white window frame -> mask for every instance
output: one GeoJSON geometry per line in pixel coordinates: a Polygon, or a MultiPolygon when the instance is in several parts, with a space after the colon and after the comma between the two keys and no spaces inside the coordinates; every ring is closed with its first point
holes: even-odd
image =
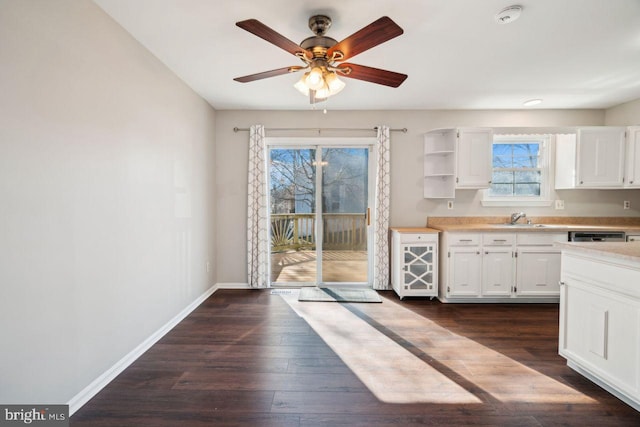
{"type": "Polygon", "coordinates": [[[494,143],[505,143],[512,142],[516,143],[520,141],[525,142],[535,141],[540,143],[540,163],[541,175],[540,196],[506,196],[498,197],[489,195],[490,189],[483,190],[483,194],[481,202],[483,206],[512,206],[516,207],[523,206],[552,206],[552,201],[550,197],[551,179],[550,173],[551,165],[551,135],[494,135],[494,143]]]}

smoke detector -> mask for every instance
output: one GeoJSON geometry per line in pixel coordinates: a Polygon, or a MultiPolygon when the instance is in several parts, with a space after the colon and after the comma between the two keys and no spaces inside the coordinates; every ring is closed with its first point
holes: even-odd
{"type": "Polygon", "coordinates": [[[505,8],[495,15],[495,19],[498,24],[507,24],[512,22],[518,19],[522,12],[523,7],[518,5],[514,5],[505,8]]]}

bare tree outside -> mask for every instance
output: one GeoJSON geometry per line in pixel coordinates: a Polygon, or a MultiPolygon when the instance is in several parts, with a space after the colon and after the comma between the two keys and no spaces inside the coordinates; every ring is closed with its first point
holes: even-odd
{"type": "Polygon", "coordinates": [[[366,215],[368,203],[368,173],[369,153],[367,148],[326,147],[321,149],[309,148],[271,148],[269,157],[271,265],[272,280],[280,283],[288,281],[301,282],[314,281],[318,266],[316,257],[317,241],[322,240],[322,282],[367,282],[367,238],[366,215]],[[316,224],[318,208],[322,211],[322,227],[316,224]],[[317,174],[321,171],[320,188],[316,188],[317,174]],[[322,236],[316,236],[316,231],[322,229],[322,236]]]}
{"type": "Polygon", "coordinates": [[[540,148],[540,144],[536,142],[528,143],[494,143],[493,148],[493,172],[492,183],[490,189],[490,196],[539,196],[541,189],[541,171],[539,163],[540,148]]]}
{"type": "MultiPolygon", "coordinates": [[[[315,149],[273,149],[270,156],[271,200],[271,213],[315,213],[315,174],[316,170],[315,159],[315,149]]],[[[367,158],[362,155],[362,150],[343,148],[325,148],[322,153],[323,171],[322,183],[323,187],[323,213],[347,213],[364,212],[367,205],[367,158]]]]}

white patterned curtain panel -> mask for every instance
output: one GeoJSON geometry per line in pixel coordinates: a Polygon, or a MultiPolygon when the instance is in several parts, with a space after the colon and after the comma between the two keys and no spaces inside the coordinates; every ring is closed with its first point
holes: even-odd
{"type": "Polygon", "coordinates": [[[268,271],[267,256],[268,258],[267,192],[265,128],[261,125],[252,125],[250,129],[248,181],[248,221],[247,225],[248,265],[248,283],[250,287],[259,288],[267,287],[268,283],[267,275],[268,271]]]}
{"type": "Polygon", "coordinates": [[[389,236],[390,186],[390,131],[388,126],[378,126],[377,135],[377,151],[378,151],[376,172],[375,189],[375,207],[374,254],[374,273],[373,288],[380,290],[389,289],[389,236]]]}

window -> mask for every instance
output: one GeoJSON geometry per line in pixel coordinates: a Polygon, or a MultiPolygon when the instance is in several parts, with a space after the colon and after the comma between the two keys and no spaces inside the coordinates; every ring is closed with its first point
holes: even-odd
{"type": "Polygon", "coordinates": [[[549,196],[549,167],[548,152],[549,138],[541,135],[523,136],[495,136],[493,141],[492,164],[493,170],[491,187],[484,192],[483,205],[506,206],[523,206],[550,205],[549,196]]]}

